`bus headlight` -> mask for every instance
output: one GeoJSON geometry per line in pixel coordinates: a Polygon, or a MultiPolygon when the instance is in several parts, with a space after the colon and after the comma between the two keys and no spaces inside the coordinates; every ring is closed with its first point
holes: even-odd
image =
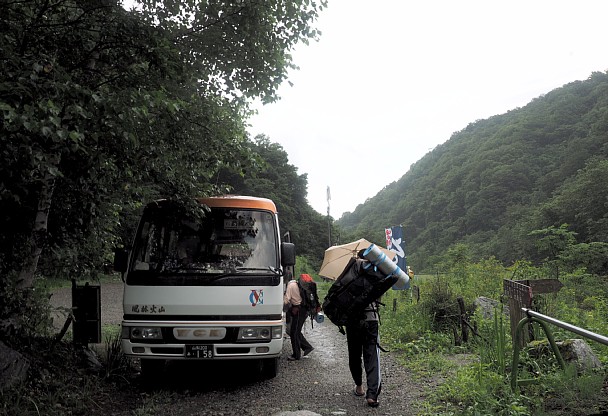
{"type": "Polygon", "coordinates": [[[272,339],[281,339],[282,335],[282,326],[277,326],[275,327],[243,327],[239,328],[237,337],[237,341],[245,342],[246,341],[255,341],[257,340],[268,341],[272,339]]]}
{"type": "Polygon", "coordinates": [[[127,327],[123,329],[123,336],[126,328],[129,339],[134,340],[160,340],[163,338],[161,328],[157,327],[127,327]]]}

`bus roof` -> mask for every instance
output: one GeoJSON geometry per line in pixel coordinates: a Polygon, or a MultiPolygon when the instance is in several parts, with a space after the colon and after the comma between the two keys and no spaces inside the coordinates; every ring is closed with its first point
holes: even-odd
{"type": "Polygon", "coordinates": [[[272,200],[264,198],[248,196],[230,195],[225,195],[221,196],[202,198],[197,198],[198,202],[206,205],[210,207],[227,208],[239,208],[262,209],[277,213],[277,209],[276,206],[272,200]]]}

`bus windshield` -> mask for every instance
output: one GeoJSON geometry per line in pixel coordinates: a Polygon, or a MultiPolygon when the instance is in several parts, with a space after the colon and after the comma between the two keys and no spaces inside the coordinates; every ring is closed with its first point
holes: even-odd
{"type": "Polygon", "coordinates": [[[278,234],[274,215],[270,212],[243,209],[213,208],[200,220],[193,220],[176,214],[170,210],[158,206],[145,212],[136,237],[131,266],[131,270],[136,273],[149,271],[154,274],[198,274],[221,275],[229,273],[245,274],[276,273],[279,268],[278,234]]]}

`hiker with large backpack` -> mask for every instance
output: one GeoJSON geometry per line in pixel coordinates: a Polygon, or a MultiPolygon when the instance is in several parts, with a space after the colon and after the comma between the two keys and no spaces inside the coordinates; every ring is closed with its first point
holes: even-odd
{"type": "Polygon", "coordinates": [[[346,330],[349,364],[349,369],[355,385],[354,393],[357,397],[365,395],[369,406],[374,407],[379,406],[378,397],[381,391],[380,352],[378,324],[379,324],[378,307],[377,302],[372,302],[365,310],[358,320],[354,319],[346,324],[346,330]],[[363,386],[362,357],[366,375],[367,390],[364,391],[363,386]]]}
{"type": "Polygon", "coordinates": [[[311,322],[311,327],[313,327],[315,318],[318,313],[321,309],[321,305],[318,296],[317,287],[316,283],[313,279],[309,274],[301,274],[298,282],[302,299],[302,306],[307,310],[307,315],[311,322]]]}
{"type": "Polygon", "coordinates": [[[299,282],[293,278],[288,282],[284,297],[284,304],[288,314],[291,316],[291,323],[289,329],[289,333],[292,349],[292,355],[287,358],[290,361],[300,360],[303,352],[304,357],[315,349],[306,339],[302,333],[303,326],[309,314],[307,304],[304,300],[299,282]]]}
{"type": "MultiPolygon", "coordinates": [[[[373,299],[369,299],[370,294],[358,293],[362,289],[357,290],[351,289],[352,294],[358,294],[357,301],[351,301],[350,305],[358,305],[353,309],[349,309],[346,316],[341,318],[340,332],[346,332],[349,369],[355,385],[353,393],[356,396],[365,396],[369,406],[378,407],[378,397],[381,391],[380,351],[379,334],[379,318],[378,309],[381,293],[373,299]],[[363,389],[363,367],[365,370],[367,390],[363,389]]],[[[377,275],[379,279],[384,279],[384,276],[372,267],[365,268],[370,265],[366,260],[354,259],[347,267],[341,278],[345,282],[351,279],[355,281],[351,285],[361,284],[361,280],[368,277],[370,281],[377,275]]],[[[371,284],[368,291],[373,292],[371,284]]]]}
{"type": "Polygon", "coordinates": [[[365,396],[368,405],[376,408],[379,404],[378,399],[381,389],[381,378],[379,353],[380,348],[378,327],[379,323],[378,306],[382,295],[392,287],[401,287],[410,278],[372,244],[368,249],[359,251],[357,257],[350,260],[344,270],[330,288],[323,302],[323,309],[326,315],[339,329],[341,333],[346,333],[348,349],[349,367],[355,386],[353,394],[357,396],[365,396]],[[365,369],[367,389],[363,389],[363,377],[362,362],[365,369]]]}

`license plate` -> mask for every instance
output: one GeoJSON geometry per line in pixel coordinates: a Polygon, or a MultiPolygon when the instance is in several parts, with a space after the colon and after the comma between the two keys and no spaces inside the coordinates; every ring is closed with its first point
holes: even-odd
{"type": "Polygon", "coordinates": [[[185,351],[185,358],[209,359],[213,358],[213,345],[188,345],[187,343],[185,351]]]}

